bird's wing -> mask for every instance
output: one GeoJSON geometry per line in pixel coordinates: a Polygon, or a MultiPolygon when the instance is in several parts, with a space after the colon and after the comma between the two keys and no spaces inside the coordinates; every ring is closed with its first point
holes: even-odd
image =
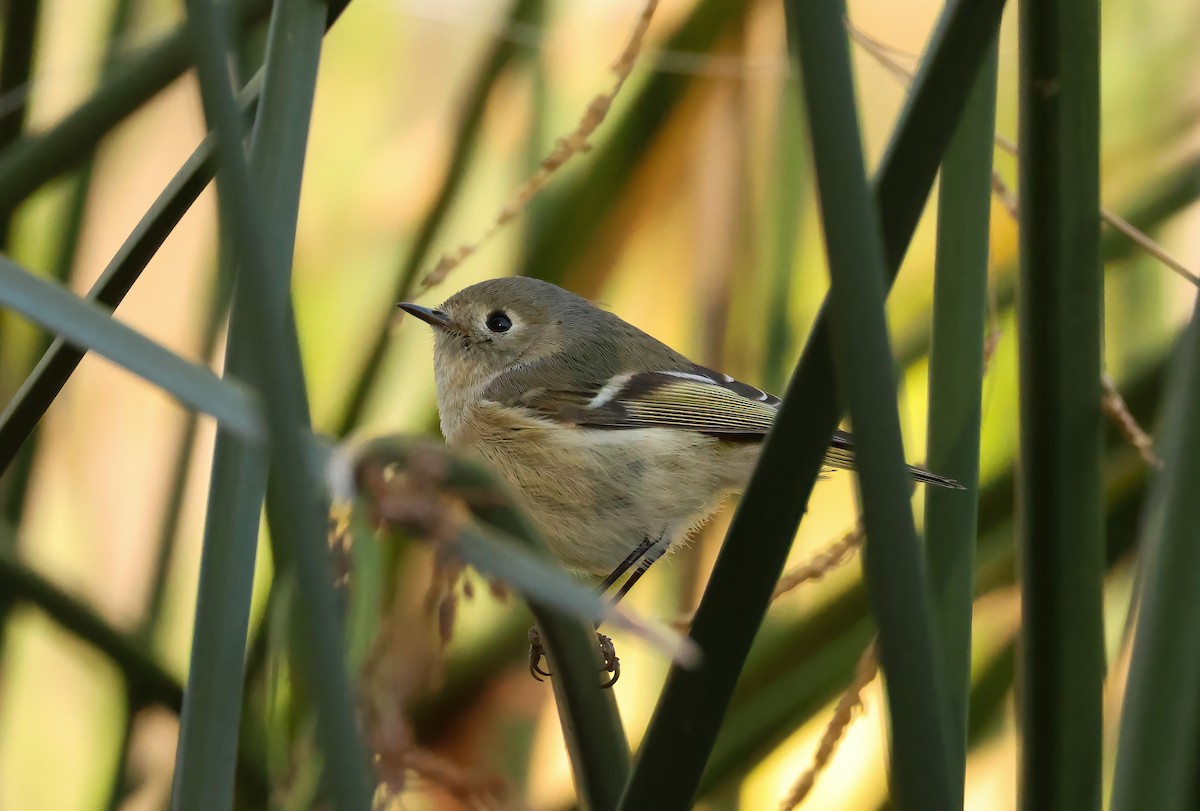
{"type": "MultiPolygon", "coordinates": [[[[766,436],[777,413],[780,399],[756,388],[704,367],[694,366],[687,371],[646,371],[617,374],[602,383],[570,390],[547,387],[522,388],[519,395],[505,396],[498,390],[485,395],[506,405],[524,407],[541,417],[586,428],[602,429],[671,428],[690,430],[731,440],[756,441],[766,436]]],[[[856,468],[853,437],[838,429],[831,438],[824,462],[831,467],[852,470],[856,468]]],[[[964,489],[958,482],[915,466],[909,466],[910,475],[917,481],[955,489],[964,489]]]]}
{"type": "Polygon", "coordinates": [[[690,430],[712,435],[756,439],[766,434],[775,418],[780,400],[763,391],[703,367],[696,366],[684,371],[644,371],[619,374],[597,385],[574,391],[535,389],[524,392],[519,403],[546,418],[585,427],[611,429],[663,427],[690,430]]]}

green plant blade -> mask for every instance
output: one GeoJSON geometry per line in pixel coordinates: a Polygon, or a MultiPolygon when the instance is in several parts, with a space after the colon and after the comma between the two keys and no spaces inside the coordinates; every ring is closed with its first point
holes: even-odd
{"type": "Polygon", "coordinates": [[[264,435],[258,407],[250,393],[238,384],[220,380],[209,370],[187,361],[114,319],[100,306],[77,298],[65,289],[30,274],[6,258],[0,256],[0,302],[74,343],[85,346],[163,389],[187,406],[211,415],[245,441],[256,442],[264,435]]]}
{"type": "MultiPolygon", "coordinates": [[[[318,496],[312,462],[302,369],[289,306],[289,270],[294,241],[295,212],[325,13],[337,14],[318,0],[298,0],[278,5],[272,19],[262,111],[254,153],[279,153],[255,165],[265,174],[253,178],[240,148],[218,150],[218,200],[222,225],[233,237],[240,263],[235,300],[257,317],[241,319],[249,327],[244,346],[264,396],[272,453],[266,509],[276,563],[293,573],[302,598],[297,601],[299,619],[310,642],[301,649],[301,671],[317,707],[317,727],[330,803],[342,809],[367,809],[372,795],[364,750],[356,730],[354,705],[343,664],[342,624],[325,537],[328,507],[318,496]]],[[[226,68],[229,49],[228,32],[214,3],[189,0],[187,8],[206,118],[222,143],[233,145],[242,143],[240,122],[226,68]]],[[[228,613],[232,620],[219,646],[241,662],[246,626],[240,614],[228,613]]],[[[228,749],[236,746],[236,711],[232,730],[223,728],[208,745],[220,764],[229,763],[228,749]]],[[[245,588],[237,596],[248,607],[253,550],[246,550],[240,558],[242,570],[235,572],[245,588]]],[[[227,805],[232,790],[215,791],[201,782],[192,784],[198,797],[212,796],[227,805]]],[[[223,584],[211,579],[202,584],[202,600],[214,606],[223,584]]],[[[218,704],[228,716],[231,704],[240,709],[241,683],[239,666],[231,701],[218,704]]],[[[175,802],[210,808],[192,796],[182,797],[176,781],[175,802]]],[[[241,500],[233,502],[231,512],[242,515],[241,500]]],[[[231,454],[232,466],[243,470],[237,454],[231,454]]],[[[209,709],[202,701],[195,713],[209,709]]],[[[182,750],[176,761],[187,760],[182,750]]]]}
{"type": "Polygon", "coordinates": [[[893,795],[900,807],[950,811],[954,806],[948,747],[949,718],[939,667],[940,655],[923,558],[910,505],[912,485],[907,476],[895,393],[897,384],[884,310],[886,292],[883,250],[869,193],[858,125],[848,40],[844,33],[845,6],[838,0],[785,2],[790,50],[800,64],[831,279],[829,295],[833,352],[841,397],[847,403],[856,437],[863,523],[868,540],[863,552],[864,572],[879,636],[879,657],[888,685],[893,795]]]}
{"type": "Polygon", "coordinates": [[[930,354],[927,465],[964,485],[966,492],[952,492],[930,487],[925,496],[925,539],[931,589],[938,612],[943,678],[951,725],[948,747],[952,795],[958,805],[963,804],[971,685],[971,641],[978,503],[979,458],[988,285],[992,166],[997,74],[997,43],[993,41],[942,164],[939,190],[933,324],[930,354]]]}
{"type": "Polygon", "coordinates": [[[1200,755],[1200,689],[1200,602],[1195,598],[1200,585],[1200,544],[1196,544],[1196,529],[1200,524],[1200,501],[1195,497],[1200,479],[1200,424],[1195,417],[1200,406],[1200,308],[1194,312],[1172,378],[1167,413],[1157,445],[1166,465],[1155,481],[1140,546],[1143,563],[1141,599],[1121,723],[1111,805],[1115,811],[1149,808],[1178,811],[1196,807],[1196,760],[1200,755]]]}
{"type": "Polygon", "coordinates": [[[1020,2],[1020,283],[1018,293],[1021,476],[1019,480],[1022,623],[1019,689],[1021,743],[1019,796],[1024,809],[1100,808],[1102,689],[1105,672],[1102,608],[1104,549],[1101,444],[1102,267],[1099,256],[1099,53],[1098,4],[1092,0],[1020,2]]]}
{"type": "MultiPolygon", "coordinates": [[[[696,673],[673,667],[654,714],[621,806],[624,810],[686,806],[692,799],[739,675],[774,589],[839,415],[836,380],[830,354],[827,318],[822,312],[793,375],[779,415],[765,444],[758,465],[736,513],[693,623],[692,637],[705,654],[704,666],[696,673]],[[673,774],[672,781],[660,781],[661,774],[673,774]]],[[[955,2],[943,13],[874,184],[888,276],[894,278],[979,65],[998,28],[1004,2],[955,2]]]]}
{"type": "Polygon", "coordinates": [[[790,84],[785,84],[779,88],[778,119],[775,124],[773,164],[778,168],[772,183],[773,234],[770,243],[770,277],[767,307],[765,346],[762,377],[768,390],[777,391],[785,388],[790,370],[795,343],[790,311],[794,281],[793,264],[798,238],[797,223],[803,222],[807,201],[804,194],[806,184],[798,180],[811,171],[804,138],[803,106],[790,84]]]}

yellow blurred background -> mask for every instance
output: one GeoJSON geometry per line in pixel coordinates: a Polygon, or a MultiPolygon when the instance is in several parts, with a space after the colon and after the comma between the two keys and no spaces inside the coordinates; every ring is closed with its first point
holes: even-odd
{"type": "MultiPolygon", "coordinates": [[[[327,37],[314,111],[295,257],[294,298],[315,428],[332,434],[377,325],[391,317],[396,274],[444,176],[463,94],[495,40],[511,39],[519,53],[492,93],[468,176],[435,240],[434,258],[481,233],[558,134],[571,130],[588,99],[611,86],[610,68],[643,4],[638,0],[550,0],[539,23],[510,25],[503,0],[355,0],[327,37]]],[[[694,8],[694,0],[662,0],[634,75],[594,140],[598,149],[641,86],[659,70],[687,76],[690,88],[633,176],[618,179],[619,197],[559,280],[700,361],[780,392],[828,282],[780,3],[750,0],[710,54],[664,50],[663,42],[694,8]],[[775,304],[788,317],[783,352],[773,359],[765,336],[775,304]],[[787,183],[795,184],[797,219],[780,225],[777,214],[787,183]],[[795,175],[781,176],[779,143],[790,135],[795,175]],[[779,265],[792,269],[790,287],[777,288],[779,265]]],[[[47,415],[18,538],[20,558],[120,628],[134,631],[142,622],[184,411],[161,392],[99,358],[88,356],[47,415]]],[[[105,659],[24,605],[11,616],[0,666],[0,809],[92,809],[108,801],[123,733],[126,702],[120,676],[105,659]]],[[[1120,212],[1198,153],[1200,6],[1187,0],[1107,0],[1103,5],[1103,200],[1120,212]]],[[[464,769],[505,777],[513,786],[506,808],[561,809],[573,796],[551,689],[528,678],[519,651],[427,746],[464,769]]],[[[82,295],[205,131],[195,81],[189,74],[135,114],[102,143],[71,286],[82,295]]],[[[200,360],[199,337],[216,265],[215,199],[210,188],[171,236],[117,312],[122,320],[186,357],[200,360]]],[[[1190,306],[1192,288],[1144,254],[1133,252],[1108,270],[1107,367],[1120,383],[1161,357],[1190,306]]],[[[94,87],[110,4],[44,0],[32,93],[32,129],[51,126],[94,87]]],[[[934,228],[927,212],[890,300],[893,341],[906,364],[900,403],[910,462],[923,460],[934,228]]],[[[149,645],[180,680],[186,672],[214,426],[201,419],[162,616],[149,645]]],[[[436,431],[430,337],[421,323],[394,321],[385,367],[355,434],[436,431]]],[[[880,683],[876,680],[805,809],[879,809],[887,797],[886,729],[880,683]]],[[[703,808],[774,808],[809,762],[837,696],[747,771],[702,802],[703,808]]],[[[1010,309],[998,304],[991,319],[998,341],[984,390],[983,485],[1011,469],[1017,444],[1015,331],[1010,309]]],[[[630,597],[638,612],[669,618],[693,607],[728,521],[728,510],[690,549],[657,568],[630,597]]],[[[588,177],[592,155],[583,155],[550,185],[549,195],[420,301],[432,305],[474,281],[515,272],[527,238],[557,187],[588,177]]],[[[966,807],[983,810],[1015,808],[1015,744],[1009,693],[1001,721],[971,750],[966,807]]],[[[907,67],[915,65],[941,4],[853,0],[850,19],[907,67]]],[[[139,781],[125,808],[161,808],[169,788],[178,722],[160,710],[136,717],[130,766],[139,781]]],[[[842,472],[818,485],[791,556],[797,565],[856,525],[854,480],[842,472]]],[[[622,717],[635,745],[649,718],[668,663],[636,641],[616,636],[624,671],[616,691],[622,717]]],[[[60,181],[38,193],[19,213],[11,254],[23,266],[45,272],[56,249],[68,184],[60,181]]],[[[859,100],[868,155],[877,161],[904,97],[903,86],[865,50],[855,48],[859,100]]],[[[1007,580],[978,600],[974,657],[981,672],[1008,646],[1017,630],[1019,598],[1007,580]]],[[[857,561],[778,600],[767,626],[806,616],[837,599],[860,578],[857,561]]],[[[512,608],[481,592],[466,604],[451,656],[514,622],[512,608]]],[[[1001,33],[998,131],[1016,138],[1016,40],[1013,7],[1001,33]]],[[[1166,249],[1192,267],[1200,266],[1200,210],[1193,203],[1153,233],[1166,249]]],[[[130,55],[180,22],[179,3],[144,1],[118,54],[130,55]]],[[[7,314],[0,396],[7,401],[32,361],[32,330],[7,314]]],[[[992,233],[993,286],[1012,288],[1017,227],[996,205],[992,233]]],[[[1129,593],[1130,566],[1116,566],[1108,589],[1110,647],[1116,656],[1129,593]]],[[[458,808],[460,803],[428,780],[415,779],[401,796],[404,809],[458,808]]],[[[1121,678],[1111,679],[1106,729],[1114,731],[1121,678]]],[[[996,169],[1015,187],[1015,162],[998,152],[996,169]]],[[[269,580],[269,554],[262,547],[260,586],[269,580]]],[[[419,592],[424,569],[405,579],[419,592]]]]}

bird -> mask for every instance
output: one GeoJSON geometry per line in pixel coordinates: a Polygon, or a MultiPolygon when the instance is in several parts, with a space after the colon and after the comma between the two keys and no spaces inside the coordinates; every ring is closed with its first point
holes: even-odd
{"type": "MultiPolygon", "coordinates": [[[[480,458],[506,482],[559,563],[581,574],[603,577],[599,587],[603,593],[633,568],[613,599],[620,600],[657,560],[677,549],[715,513],[727,496],[744,488],[782,402],[773,394],[696,363],[613,313],[552,283],[519,275],[483,281],[460,290],[435,309],[403,301],[398,307],[434,328],[434,378],[441,430],[449,446],[480,458]]],[[[832,434],[824,465],[837,469],[854,469],[853,437],[840,429],[832,434]]],[[[910,465],[914,481],[962,490],[956,481],[910,465]]],[[[607,666],[612,641],[600,635],[607,666]]],[[[531,673],[544,673],[533,660],[531,651],[531,673]]]]}

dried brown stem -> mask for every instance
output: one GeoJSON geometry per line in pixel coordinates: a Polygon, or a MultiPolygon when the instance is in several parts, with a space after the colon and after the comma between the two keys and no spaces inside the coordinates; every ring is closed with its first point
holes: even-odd
{"type": "MultiPolygon", "coordinates": [[[[820,580],[831,571],[845,564],[862,545],[865,537],[862,526],[860,525],[819,552],[806,562],[782,575],[771,598],[772,602],[787,593],[808,582],[820,580]]],[[[694,618],[694,612],[690,612],[679,617],[670,624],[677,629],[685,629],[689,627],[694,618]]]]}
{"type": "Polygon", "coordinates": [[[1130,412],[1127,405],[1111,379],[1106,373],[1101,376],[1102,390],[1102,410],[1112,420],[1129,443],[1134,446],[1143,460],[1150,466],[1157,469],[1163,467],[1163,462],[1155,453],[1153,440],[1141,427],[1130,412]]]}
{"type": "Polygon", "coordinates": [[[862,545],[865,536],[862,525],[860,525],[798,567],[783,574],[778,582],[772,597],[773,601],[807,582],[820,580],[830,572],[847,562],[862,545]]]}
{"type": "Polygon", "coordinates": [[[423,277],[419,289],[423,291],[441,283],[452,270],[477,251],[523,211],[536,194],[546,186],[553,175],[576,156],[589,150],[588,139],[605,120],[613,103],[632,71],[654,12],[659,0],[647,0],[624,49],[612,67],[616,77],[612,90],[594,97],[588,104],[577,126],[573,131],[558,139],[554,147],[541,163],[538,170],[520,187],[486,230],[475,241],[465,243],[441,258],[423,277]]]}
{"type": "Polygon", "coordinates": [[[878,672],[878,663],[876,653],[876,643],[873,639],[864,651],[857,664],[854,680],[840,699],[819,743],[811,763],[801,775],[781,804],[781,811],[792,811],[807,797],[815,785],[817,779],[828,764],[853,717],[855,710],[862,706],[862,693],[878,672]]]}

